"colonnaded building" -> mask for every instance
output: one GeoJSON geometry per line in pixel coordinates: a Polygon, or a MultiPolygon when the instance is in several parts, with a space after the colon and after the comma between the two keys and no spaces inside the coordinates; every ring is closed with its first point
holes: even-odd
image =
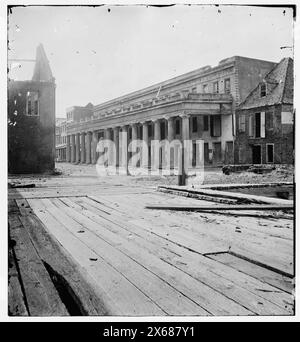
{"type": "MultiPolygon", "coordinates": [[[[206,66],[182,75],[94,106],[90,104],[84,107],[75,106],[67,109],[66,161],[73,163],[96,163],[98,158],[97,143],[103,139],[110,139],[116,143],[115,159],[118,166],[126,166],[121,163],[127,163],[128,158],[123,158],[121,154],[126,152],[128,144],[133,140],[140,139],[143,143],[142,160],[140,166],[147,168],[164,168],[165,162],[165,155],[162,151],[163,143],[158,150],[151,148],[151,141],[157,141],[192,140],[191,154],[193,167],[197,167],[200,160],[204,161],[205,165],[220,165],[224,163],[229,164],[234,162],[234,144],[236,132],[236,111],[238,107],[264,78],[278,63],[238,56],[234,56],[220,61],[216,67],[206,66]],[[203,140],[203,150],[199,152],[195,145],[198,139],[203,140]],[[120,140],[121,132],[127,133],[127,137],[120,140]],[[199,160],[198,152],[203,155],[199,160]]],[[[174,152],[173,159],[178,163],[178,158],[174,152]]]]}

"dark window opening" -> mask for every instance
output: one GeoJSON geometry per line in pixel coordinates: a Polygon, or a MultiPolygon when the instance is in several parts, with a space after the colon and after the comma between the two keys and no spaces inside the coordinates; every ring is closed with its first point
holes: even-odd
{"type": "Polygon", "coordinates": [[[215,93],[219,93],[219,83],[218,82],[214,82],[213,85],[213,92],[215,93]]]}
{"type": "Polygon", "coordinates": [[[194,132],[194,133],[198,131],[198,122],[197,117],[193,117],[192,120],[192,132],[194,132]]]}
{"type": "Polygon", "coordinates": [[[196,142],[193,142],[192,147],[192,167],[196,167],[196,153],[197,151],[196,146],[196,142]]]}
{"type": "Polygon", "coordinates": [[[175,130],[176,134],[180,134],[180,122],[181,121],[177,120],[175,122],[175,130]]]}
{"type": "Polygon", "coordinates": [[[33,116],[37,116],[39,115],[38,98],[38,92],[33,92],[29,91],[31,92],[27,92],[27,96],[26,100],[27,104],[27,108],[26,115],[33,116]]]}
{"type": "Polygon", "coordinates": [[[252,160],[253,164],[261,164],[261,146],[259,145],[255,145],[253,146],[252,147],[252,160]]]}
{"type": "Polygon", "coordinates": [[[208,143],[204,143],[204,160],[205,164],[209,163],[209,147],[208,143]]]}
{"type": "Polygon", "coordinates": [[[260,137],[261,135],[261,113],[255,113],[255,137],[260,137]]]}
{"type": "Polygon", "coordinates": [[[214,115],[210,116],[210,132],[212,137],[220,137],[221,135],[221,116],[219,115],[214,115]]]}
{"type": "Polygon", "coordinates": [[[226,94],[230,93],[230,79],[228,78],[229,79],[225,79],[224,87],[224,91],[226,94]]]}
{"type": "Polygon", "coordinates": [[[274,127],[274,121],[273,112],[267,112],[266,115],[268,121],[267,126],[268,129],[273,129],[274,127]]]}
{"type": "Polygon", "coordinates": [[[209,125],[208,121],[209,123],[208,116],[206,115],[204,116],[203,117],[203,127],[204,125],[203,129],[204,131],[208,131],[209,129],[209,125]]]}
{"type": "Polygon", "coordinates": [[[272,144],[267,144],[267,163],[273,163],[274,161],[274,145],[272,144]]]}
{"type": "Polygon", "coordinates": [[[261,97],[265,97],[266,95],[266,84],[261,84],[260,87],[260,95],[261,97]]]}

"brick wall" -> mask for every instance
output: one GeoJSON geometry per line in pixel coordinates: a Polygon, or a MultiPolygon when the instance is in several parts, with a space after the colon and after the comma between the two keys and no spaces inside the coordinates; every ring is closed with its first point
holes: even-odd
{"type": "Polygon", "coordinates": [[[54,169],[55,150],[55,84],[51,82],[17,81],[9,81],[8,108],[8,171],[11,173],[37,173],[50,171],[54,169]],[[26,115],[26,98],[29,91],[34,92],[38,92],[39,104],[39,116],[30,116],[26,115]]]}
{"type": "Polygon", "coordinates": [[[294,127],[293,123],[282,124],[282,112],[293,112],[292,106],[288,106],[276,105],[277,106],[272,106],[256,108],[245,110],[238,110],[236,119],[237,135],[235,142],[235,152],[234,159],[236,164],[251,164],[253,161],[252,157],[253,145],[261,145],[262,163],[267,163],[266,149],[267,144],[274,144],[274,164],[290,164],[294,162],[294,127]],[[251,114],[254,115],[258,112],[265,112],[265,137],[261,138],[249,137],[249,118],[251,114]],[[245,115],[245,132],[241,132],[239,128],[239,118],[241,115],[245,115]],[[269,122],[272,120],[273,124],[269,122]]]}

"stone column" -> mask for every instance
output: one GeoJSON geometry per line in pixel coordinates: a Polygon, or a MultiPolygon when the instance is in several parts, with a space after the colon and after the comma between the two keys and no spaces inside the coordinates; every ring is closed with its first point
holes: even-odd
{"type": "Polygon", "coordinates": [[[108,155],[109,157],[109,165],[111,166],[115,166],[115,152],[113,138],[114,140],[114,133],[112,128],[109,128],[108,131],[109,149],[108,155]]]}
{"type": "Polygon", "coordinates": [[[122,158],[121,156],[122,161],[121,164],[123,171],[127,176],[128,174],[128,135],[128,126],[124,126],[122,127],[121,144],[121,152],[122,158]]]}
{"type": "Polygon", "coordinates": [[[80,161],[80,133],[77,133],[76,136],[75,140],[76,148],[76,163],[79,163],[80,161]]]}
{"type": "Polygon", "coordinates": [[[67,135],[66,151],[66,161],[69,162],[71,161],[71,150],[70,139],[70,135],[67,135]]]}
{"type": "Polygon", "coordinates": [[[113,127],[113,138],[115,146],[115,153],[114,157],[115,165],[118,169],[119,165],[119,160],[120,156],[119,149],[119,127],[115,127],[114,129],[113,127]]]}
{"type": "Polygon", "coordinates": [[[98,141],[97,136],[97,132],[95,131],[93,131],[92,134],[91,152],[91,156],[92,164],[96,164],[97,160],[96,151],[98,141]]]}
{"type": "Polygon", "coordinates": [[[149,165],[149,150],[148,152],[149,140],[148,142],[149,138],[148,133],[149,132],[148,128],[148,124],[149,123],[145,122],[142,124],[143,130],[143,148],[144,146],[142,153],[142,167],[146,169],[148,169],[149,165]]]}
{"type": "Polygon", "coordinates": [[[190,156],[189,157],[190,151],[190,135],[189,120],[189,116],[185,114],[181,114],[182,122],[182,143],[184,148],[183,149],[183,157],[181,153],[181,157],[179,163],[179,174],[181,175],[181,179],[179,175],[179,185],[186,185],[186,181],[189,164],[190,156]]]}
{"type": "Polygon", "coordinates": [[[87,132],[86,137],[86,164],[90,164],[91,162],[91,144],[92,134],[91,132],[87,132]]]}
{"type": "Polygon", "coordinates": [[[71,163],[75,163],[76,157],[76,151],[75,138],[75,134],[72,134],[71,137],[71,163]]]}
{"type": "Polygon", "coordinates": [[[154,121],[154,151],[153,149],[154,157],[154,169],[158,170],[159,169],[160,153],[160,140],[161,136],[160,127],[160,120],[158,119],[154,121]]]}
{"type": "MultiPolygon", "coordinates": [[[[137,124],[132,124],[132,145],[133,151],[136,151],[136,149],[138,145],[137,146],[138,133],[137,128],[138,130],[137,124]]],[[[134,152],[130,154],[132,155],[131,156],[135,153],[134,152]]]]}
{"type": "Polygon", "coordinates": [[[85,163],[86,161],[86,147],[85,140],[86,134],[87,133],[83,132],[81,134],[81,163],[85,163]]]}
{"type": "MultiPolygon", "coordinates": [[[[168,140],[170,144],[171,144],[175,137],[174,121],[175,123],[174,117],[169,117],[167,118],[168,132],[168,140]]],[[[175,169],[174,168],[174,164],[175,146],[172,150],[171,148],[168,154],[169,159],[168,162],[171,170],[175,169]]]]}

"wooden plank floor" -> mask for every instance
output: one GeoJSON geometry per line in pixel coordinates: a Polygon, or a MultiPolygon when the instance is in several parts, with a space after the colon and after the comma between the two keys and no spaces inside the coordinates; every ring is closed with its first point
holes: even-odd
{"type": "MultiPolygon", "coordinates": [[[[87,279],[92,293],[99,300],[85,306],[93,307],[88,314],[142,316],[183,315],[196,316],[223,315],[290,315],[294,314],[293,253],[293,222],[289,220],[273,220],[269,218],[242,217],[211,213],[190,213],[145,209],[146,205],[150,203],[179,204],[207,204],[207,202],[159,193],[149,188],[122,186],[111,188],[106,185],[102,187],[70,187],[71,182],[65,187],[54,184],[52,188],[28,189],[10,193],[11,212],[17,205],[19,222],[30,232],[31,239],[36,246],[40,245],[40,255],[58,267],[59,260],[51,260],[49,251],[53,248],[60,248],[65,256],[72,259],[74,270],[87,279]],[[43,255],[40,242],[36,240],[34,231],[31,227],[35,224],[57,243],[56,247],[51,247],[51,241],[47,240],[48,252],[43,255]]],[[[71,271],[67,272],[62,269],[68,282],[72,282],[71,271]]],[[[21,311],[26,315],[26,308],[20,307],[21,311]]]]}

